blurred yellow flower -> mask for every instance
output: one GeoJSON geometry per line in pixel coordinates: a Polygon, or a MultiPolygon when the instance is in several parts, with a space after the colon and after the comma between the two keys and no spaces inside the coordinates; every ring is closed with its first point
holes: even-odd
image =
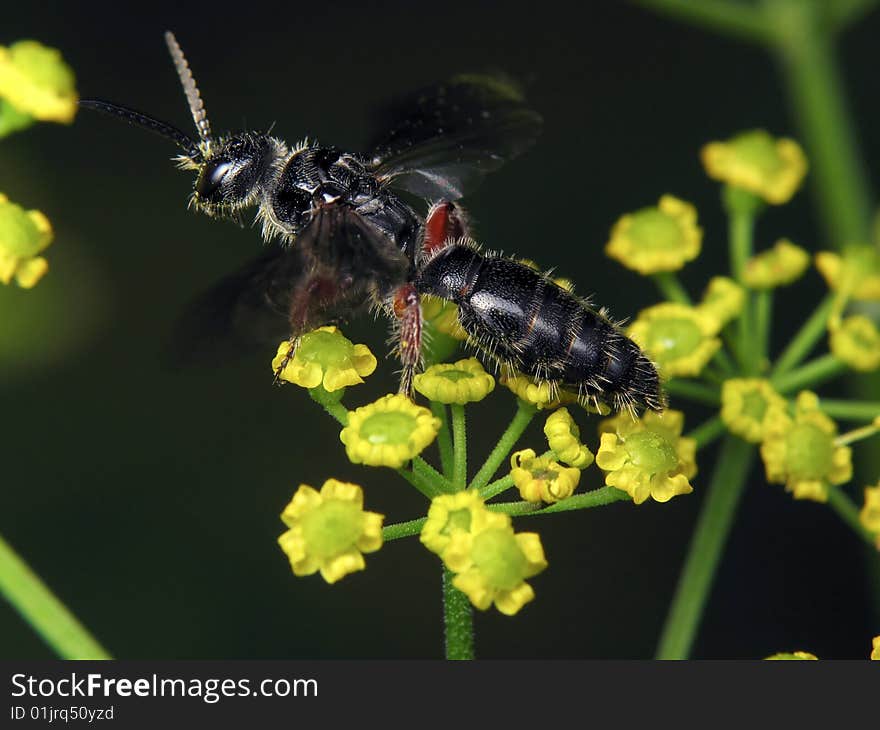
{"type": "Polygon", "coordinates": [[[797,142],[786,138],[775,139],[764,130],[751,130],[739,134],[725,142],[710,142],[701,149],[701,157],[705,170],[710,177],[748,191],[759,196],[771,204],[782,204],[790,200],[800,186],[808,168],[807,159],[797,142]]]}
{"type": "MultiPolygon", "coordinates": [[[[334,326],[324,326],[302,336],[294,356],[288,363],[281,375],[281,379],[308,389],[323,386],[329,393],[348,386],[364,383],[363,378],[371,374],[377,366],[377,360],[366,345],[352,343],[334,326]]],[[[273,371],[277,371],[288,354],[289,342],[282,342],[278,347],[277,353],[272,362],[273,371]]]]}
{"type": "Polygon", "coordinates": [[[810,257],[807,251],[785,239],[781,239],[774,244],[773,248],[764,251],[754,256],[746,262],[743,278],[745,284],[754,289],[768,289],[790,284],[802,276],[810,264],[810,257]]]}
{"type": "Polygon", "coordinates": [[[363,491],[358,485],[327,479],[319,492],[308,485],[301,485],[280,516],[289,529],[278,538],[279,544],[288,557],[294,574],[298,576],[310,575],[319,571],[326,582],[332,584],[348,574],[366,568],[363,554],[378,551],[383,544],[382,529],[383,515],[363,510],[363,491]]]}
{"type": "Polygon", "coordinates": [[[870,657],[871,660],[880,660],[880,634],[872,639],[872,651],[870,657]]]}
{"type": "Polygon", "coordinates": [[[422,315],[425,321],[430,323],[436,330],[457,340],[464,341],[468,338],[467,334],[461,326],[458,319],[458,307],[454,303],[429,295],[422,295],[421,300],[422,315]]]}
{"type": "Polygon", "coordinates": [[[430,400],[441,403],[462,405],[482,400],[495,389],[495,381],[493,376],[486,372],[478,360],[474,358],[467,358],[454,363],[433,365],[424,372],[416,375],[414,379],[414,389],[430,400]]]}
{"type": "Polygon", "coordinates": [[[785,399],[775,391],[767,379],[729,379],[723,382],[721,397],[721,419],[732,433],[752,443],[759,443],[763,437],[773,409],[785,411],[786,403],[785,399]]]}
{"type": "Polygon", "coordinates": [[[37,210],[26,211],[19,206],[10,202],[5,195],[0,194],[0,283],[9,284],[14,278],[21,288],[32,288],[48,270],[48,264],[44,257],[37,255],[50,245],[53,237],[52,227],[47,218],[37,210]]]}
{"type": "Polygon", "coordinates": [[[722,323],[706,310],[675,303],[665,302],[642,310],[628,330],[629,336],[647,352],[665,378],[682,376],[689,377],[698,375],[720,347],[722,342],[716,336],[722,323]]]}
{"type": "Polygon", "coordinates": [[[605,251],[608,256],[618,261],[628,268],[644,274],[678,270],[686,263],[699,256],[703,232],[697,224],[697,212],[693,205],[669,195],[663,195],[657,206],[648,207],[624,215],[614,224],[605,251]]]}
{"type": "MultiPolygon", "coordinates": [[[[420,541],[427,549],[443,558],[454,536],[465,535],[470,537],[487,528],[501,528],[510,527],[511,523],[509,516],[505,514],[490,512],[486,507],[481,497],[474,491],[465,490],[450,494],[439,495],[432,500],[428,513],[420,534],[420,541]]],[[[458,549],[468,553],[469,545],[458,541],[458,549]]],[[[454,557],[453,562],[458,558],[454,557]]]]}
{"type": "Polygon", "coordinates": [[[766,660],[818,660],[817,656],[811,653],[802,651],[794,651],[796,652],[783,653],[779,653],[766,657],[766,660]]]}
{"type": "Polygon", "coordinates": [[[432,415],[428,409],[414,404],[403,394],[391,394],[349,413],[348,423],[341,432],[340,439],[345,446],[347,455],[351,462],[373,466],[386,466],[398,469],[422,451],[435,439],[440,427],[440,420],[432,415]]]}
{"type": "Polygon", "coordinates": [[[75,89],[75,79],[72,71],[62,59],[59,51],[32,40],[21,40],[8,47],[0,46],[0,96],[11,104],[18,111],[40,120],[71,123],[76,113],[78,98],[75,89]]]}
{"type": "Polygon", "coordinates": [[[821,502],[827,501],[829,484],[844,484],[852,478],[851,448],[836,445],[837,428],[835,422],[819,410],[819,399],[813,392],[802,391],[797,396],[794,419],[781,409],[772,409],[768,415],[761,450],[768,482],[784,484],[796,499],[808,499],[821,502]]]}
{"type": "Polygon", "coordinates": [[[815,265],[831,290],[842,293],[857,300],[880,301],[880,254],[871,246],[849,247],[843,257],[836,253],[824,251],[816,254],[814,259],[815,265]]]}
{"type": "Polygon", "coordinates": [[[548,416],[543,429],[550,448],[556,455],[560,461],[578,469],[584,469],[594,461],[594,455],[580,440],[580,433],[579,429],[566,408],[560,408],[548,416]]]}
{"type": "Polygon", "coordinates": [[[875,533],[878,538],[878,547],[880,547],[880,483],[877,485],[864,488],[864,503],[860,511],[859,516],[860,523],[869,531],[875,533]]]}
{"type": "Polygon", "coordinates": [[[563,403],[571,403],[577,399],[574,395],[558,388],[548,381],[538,383],[534,380],[522,374],[506,374],[502,373],[499,378],[499,383],[506,387],[520,399],[534,406],[540,410],[557,408],[563,403]]]}
{"type": "Polygon", "coordinates": [[[845,318],[830,329],[830,350],[837,358],[855,370],[866,372],[876,370],[880,365],[880,332],[870,318],[862,315],[856,315],[845,318]]]}
{"type": "Polygon", "coordinates": [[[697,308],[715,318],[721,327],[737,317],[742,311],[745,299],[745,290],[733,280],[727,277],[715,276],[710,281],[697,308]]]}
{"type": "Polygon", "coordinates": [[[524,501],[553,503],[569,497],[577,487],[580,477],[580,469],[572,467],[564,467],[553,458],[546,456],[537,456],[533,449],[525,449],[514,453],[511,457],[511,476],[524,501]]]}
{"type": "Polygon", "coordinates": [[[666,502],[676,495],[692,493],[693,489],[689,481],[697,472],[695,457],[697,444],[693,439],[681,436],[685,416],[679,411],[667,410],[661,413],[648,411],[638,420],[634,420],[627,414],[619,414],[600,423],[600,446],[596,456],[596,463],[606,474],[605,483],[627,492],[636,504],[641,504],[650,497],[659,502],[666,502]]]}

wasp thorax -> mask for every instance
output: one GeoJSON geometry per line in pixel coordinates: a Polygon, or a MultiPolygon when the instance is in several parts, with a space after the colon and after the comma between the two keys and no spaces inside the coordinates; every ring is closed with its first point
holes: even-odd
{"type": "Polygon", "coordinates": [[[210,213],[234,212],[241,208],[252,204],[275,156],[276,145],[272,139],[264,135],[256,135],[252,133],[242,133],[214,142],[209,156],[200,165],[194,189],[195,204],[210,213]]]}

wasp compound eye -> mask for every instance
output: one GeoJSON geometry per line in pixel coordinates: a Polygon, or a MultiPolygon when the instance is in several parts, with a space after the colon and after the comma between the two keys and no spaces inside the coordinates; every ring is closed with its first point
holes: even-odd
{"type": "Polygon", "coordinates": [[[212,162],[208,162],[198,178],[196,185],[196,192],[200,198],[213,202],[219,202],[219,196],[217,194],[224,180],[233,168],[233,163],[227,160],[220,160],[212,162]]]}

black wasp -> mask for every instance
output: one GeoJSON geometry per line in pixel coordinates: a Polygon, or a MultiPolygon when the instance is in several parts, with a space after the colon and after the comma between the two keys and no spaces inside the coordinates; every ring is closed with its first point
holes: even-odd
{"type": "Polygon", "coordinates": [[[400,391],[411,394],[413,376],[421,361],[422,329],[420,295],[431,294],[457,303],[460,321],[475,347],[504,367],[577,391],[583,400],[604,401],[618,408],[663,408],[656,368],[608,317],[515,259],[481,253],[469,238],[465,213],[456,202],[486,174],[531,147],[541,130],[542,117],[527,107],[517,87],[502,77],[466,74],[418,93],[389,109],[387,127],[365,155],[345,152],[307,139],[293,146],[267,133],[244,131],[215,136],[190,68],[174,36],[166,32],[166,40],[198,132],[198,139],[141,112],[100,100],[81,100],[80,105],[114,115],[172,140],[183,152],[175,159],[181,168],[197,172],[190,205],[210,216],[236,218],[243,209],[255,207],[265,240],[272,243],[258,258],[218,284],[201,300],[199,325],[212,332],[244,330],[249,339],[270,339],[283,331],[291,343],[282,368],[293,357],[300,335],[369,304],[389,315],[395,335],[396,353],[402,364],[400,391]],[[429,209],[424,217],[406,200],[406,194],[427,201],[429,209]]]}

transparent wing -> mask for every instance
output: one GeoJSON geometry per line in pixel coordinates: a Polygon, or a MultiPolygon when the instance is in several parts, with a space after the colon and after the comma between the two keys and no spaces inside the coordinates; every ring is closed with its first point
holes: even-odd
{"type": "Polygon", "coordinates": [[[380,114],[380,129],[387,130],[374,140],[368,156],[374,173],[398,188],[425,198],[456,200],[472,190],[484,176],[525,151],[536,141],[542,126],[542,116],[527,107],[521,90],[515,82],[500,74],[461,74],[445,83],[423,89],[392,104],[380,114]]]}

